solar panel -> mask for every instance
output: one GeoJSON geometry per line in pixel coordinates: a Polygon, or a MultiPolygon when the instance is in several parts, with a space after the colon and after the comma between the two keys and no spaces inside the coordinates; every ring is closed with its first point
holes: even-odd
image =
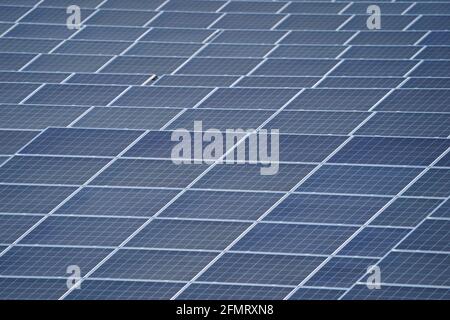
{"type": "Polygon", "coordinates": [[[132,0],[0,0],[0,299],[123,299],[224,300],[450,299],[449,257],[450,51],[449,1],[350,1],[132,0]],[[380,29],[369,30],[369,4],[381,8],[380,29]],[[68,286],[68,266],[77,266],[81,273],[76,286],[68,286]],[[367,278],[379,267],[381,289],[371,289],[367,278]],[[69,5],[80,7],[80,25],[70,24],[69,5]]]}

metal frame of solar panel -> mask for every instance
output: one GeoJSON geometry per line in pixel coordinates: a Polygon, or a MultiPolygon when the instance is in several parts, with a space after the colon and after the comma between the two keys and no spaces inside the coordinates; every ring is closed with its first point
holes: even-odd
{"type": "Polygon", "coordinates": [[[367,30],[367,0],[250,0],[138,0],[134,1],[104,0],[63,1],[49,0],[0,1],[0,299],[441,299],[450,300],[450,219],[449,215],[450,85],[450,0],[435,2],[420,0],[376,1],[381,10],[381,30],[367,30]],[[202,128],[279,129],[281,154],[278,175],[261,175],[258,166],[247,164],[222,165],[218,160],[208,164],[176,165],[170,159],[170,135],[178,128],[192,129],[195,120],[204,122],[202,128]],[[81,28],[68,29],[66,6],[78,3],[81,9],[81,28]],[[68,266],[79,266],[81,290],[67,285],[68,266]],[[366,283],[371,269],[379,267],[381,289],[370,289],[366,283]]]}

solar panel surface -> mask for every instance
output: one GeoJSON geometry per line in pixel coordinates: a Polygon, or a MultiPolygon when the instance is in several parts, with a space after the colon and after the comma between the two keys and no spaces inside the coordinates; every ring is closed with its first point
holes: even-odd
{"type": "MultiPolygon", "coordinates": [[[[314,1],[302,0],[81,0],[77,1],[45,0],[0,1],[0,299],[450,299],[450,201],[449,149],[450,139],[450,1],[376,1],[381,10],[381,30],[367,30],[367,0],[314,1]],[[202,121],[204,129],[279,129],[280,156],[276,175],[260,175],[260,165],[211,163],[176,165],[171,161],[172,135],[179,128],[193,130],[195,121],[202,121]],[[66,8],[73,3],[81,8],[81,29],[68,29],[66,8]],[[370,290],[366,285],[368,267],[380,267],[382,289],[370,290]],[[81,271],[81,290],[66,285],[67,267],[75,264],[81,271]]],[[[227,153],[240,142],[224,147],[227,153]]]]}

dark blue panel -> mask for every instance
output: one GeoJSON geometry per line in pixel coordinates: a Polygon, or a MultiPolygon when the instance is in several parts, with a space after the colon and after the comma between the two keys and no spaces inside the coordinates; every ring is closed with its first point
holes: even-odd
{"type": "Polygon", "coordinates": [[[164,56],[189,57],[201,48],[202,44],[173,43],[169,43],[161,42],[160,43],[154,42],[149,43],[145,42],[143,43],[137,43],[136,45],[132,46],[130,50],[127,50],[126,54],[129,55],[152,56],[164,56]]]}
{"type": "Polygon", "coordinates": [[[243,192],[206,191],[195,190],[190,190],[182,195],[166,209],[162,212],[161,217],[185,218],[200,219],[225,219],[256,220],[268,210],[281,198],[281,194],[243,192]]]}
{"type": "Polygon", "coordinates": [[[375,32],[371,31],[361,31],[348,43],[351,45],[396,45],[394,46],[403,45],[413,45],[425,35],[425,32],[400,31],[396,32],[387,32],[379,31],[375,32]]]}
{"type": "Polygon", "coordinates": [[[324,165],[299,187],[297,191],[316,192],[350,193],[363,194],[395,195],[400,191],[421,172],[421,169],[390,167],[366,166],[352,166],[324,165]]]}
{"type": "Polygon", "coordinates": [[[0,182],[7,183],[32,183],[69,184],[82,184],[96,173],[110,161],[105,159],[81,158],[56,157],[20,156],[16,156],[11,160],[0,168],[0,182]]]}
{"type": "Polygon", "coordinates": [[[256,44],[273,44],[283,36],[287,32],[281,31],[271,31],[267,30],[263,31],[237,30],[226,30],[221,32],[218,36],[214,38],[213,43],[233,43],[256,44]]]}
{"type": "MultiPolygon", "coordinates": [[[[40,6],[45,7],[61,7],[66,8],[72,4],[74,2],[71,0],[44,0],[40,5],[40,6]]],[[[103,1],[101,0],[77,0],[77,5],[81,8],[91,8],[93,9],[100,5],[103,1]]]]}
{"type": "Polygon", "coordinates": [[[193,283],[179,296],[176,298],[182,300],[256,300],[282,300],[291,290],[291,288],[274,287],[264,286],[233,285],[213,284],[201,284],[193,283]]]}
{"type": "Polygon", "coordinates": [[[437,209],[432,215],[432,217],[439,217],[450,218],[450,201],[447,201],[437,209]]]}
{"type": "Polygon", "coordinates": [[[89,84],[106,84],[115,85],[113,84],[122,85],[139,85],[145,82],[150,77],[147,75],[140,75],[106,74],[98,74],[93,73],[89,74],[76,74],[69,79],[66,83],[89,84]]]}
{"type": "Polygon", "coordinates": [[[340,15],[325,15],[316,14],[312,15],[292,15],[287,18],[280,24],[275,29],[300,30],[335,30],[347,20],[350,16],[340,15]]]}
{"type": "Polygon", "coordinates": [[[321,226],[265,223],[256,226],[240,240],[237,244],[233,246],[232,250],[244,251],[288,253],[311,254],[330,254],[334,251],[358,229],[354,227],[321,226]]]}
{"type": "MultiPolygon", "coordinates": [[[[68,14],[67,16],[66,8],[43,8],[39,7],[34,9],[29,13],[21,19],[21,22],[32,23],[38,23],[59,24],[65,24],[67,20],[68,14]]],[[[83,8],[83,15],[81,15],[81,23],[83,23],[86,18],[94,12],[95,10],[83,8]]]]}
{"type": "Polygon", "coordinates": [[[11,131],[7,130],[0,130],[0,154],[6,155],[10,155],[14,154],[20,150],[36,136],[39,132],[31,131],[21,131],[15,130],[11,131]]]}
{"type": "Polygon", "coordinates": [[[167,187],[184,188],[209,166],[203,164],[189,165],[177,165],[170,161],[123,159],[115,162],[99,175],[91,184],[96,185],[129,186],[152,187],[167,187]]]}
{"type": "Polygon", "coordinates": [[[448,125],[450,122],[450,115],[446,114],[407,113],[377,113],[355,133],[365,135],[401,136],[439,137],[446,137],[450,134],[450,130],[448,125]]]}
{"type": "Polygon", "coordinates": [[[209,26],[221,16],[217,13],[201,13],[171,12],[164,12],[153,20],[148,26],[154,27],[177,28],[206,28],[209,26]]]}
{"type": "Polygon", "coordinates": [[[166,249],[188,249],[223,250],[249,226],[249,223],[222,222],[206,221],[189,221],[167,220],[158,219],[152,221],[129,242],[127,243],[127,247],[151,248],[166,249]]]}
{"type": "Polygon", "coordinates": [[[427,47],[422,51],[420,53],[417,57],[419,59],[445,59],[450,56],[450,47],[442,46],[438,46],[434,47],[427,47]]]}
{"type": "Polygon", "coordinates": [[[188,62],[180,69],[175,73],[180,74],[186,74],[209,75],[245,75],[257,66],[261,61],[260,59],[251,59],[241,58],[237,59],[229,58],[194,58],[188,62]]]}
{"type": "Polygon", "coordinates": [[[187,281],[191,279],[211,261],[217,254],[215,253],[195,252],[173,251],[134,250],[133,250],[120,250],[109,259],[109,260],[93,273],[93,277],[100,277],[124,279],[138,279],[161,280],[176,280],[187,281]]]}
{"type": "Polygon", "coordinates": [[[25,299],[30,300],[48,300],[50,299],[55,300],[61,297],[68,289],[65,279],[52,280],[48,279],[15,278],[0,278],[0,286],[2,289],[0,292],[0,298],[7,300],[21,300],[25,299]]]}
{"type": "Polygon", "coordinates": [[[58,40],[46,40],[24,39],[15,39],[1,38],[0,41],[1,50],[4,52],[16,52],[21,53],[19,52],[40,53],[47,53],[58,44],[61,42],[58,40]]]}
{"type": "Polygon", "coordinates": [[[159,28],[153,28],[140,40],[145,41],[149,41],[172,42],[196,42],[201,43],[213,34],[214,30],[202,29],[191,29],[185,28],[181,29],[159,28]]]}
{"type": "Polygon", "coordinates": [[[35,83],[41,84],[44,83],[59,83],[66,79],[70,74],[68,73],[58,73],[36,72],[25,72],[21,71],[21,72],[8,71],[2,72],[0,70],[0,81],[3,82],[35,83]]]}
{"type": "Polygon", "coordinates": [[[76,190],[76,188],[62,187],[30,186],[0,185],[0,212],[9,213],[24,213],[47,214],[72,193],[76,190]]]}
{"type": "Polygon", "coordinates": [[[313,86],[321,77],[298,77],[276,76],[275,77],[269,76],[249,76],[241,79],[234,87],[252,87],[265,88],[263,87],[272,88],[309,88],[313,86]]]}
{"type": "Polygon", "coordinates": [[[289,100],[297,94],[297,90],[285,89],[265,89],[231,88],[223,88],[217,90],[200,105],[201,108],[224,108],[247,109],[278,109],[285,105],[289,100]]]}
{"type": "Polygon", "coordinates": [[[103,10],[99,10],[91,17],[86,21],[85,25],[102,25],[125,26],[143,26],[154,17],[156,16],[157,12],[143,11],[128,11],[120,10],[122,11],[103,10]]]}
{"type": "Polygon", "coordinates": [[[378,257],[382,257],[388,252],[396,246],[396,244],[406,236],[410,230],[406,229],[386,228],[378,228],[366,227],[344,247],[339,253],[339,255],[357,256],[378,257]]]}
{"type": "Polygon", "coordinates": [[[30,10],[30,8],[24,7],[3,6],[1,7],[0,8],[0,21],[5,22],[14,22],[28,11],[30,10]]]}
{"type": "Polygon", "coordinates": [[[420,45],[450,45],[450,32],[447,32],[433,31],[423,39],[420,43],[420,45]]]}
{"type": "Polygon", "coordinates": [[[430,164],[448,148],[450,147],[450,140],[442,139],[396,138],[360,137],[356,137],[349,142],[332,157],[328,162],[341,163],[370,164],[405,165],[420,165],[425,166],[430,164]]]}
{"type": "Polygon", "coordinates": [[[262,65],[255,70],[252,74],[257,75],[271,75],[280,76],[284,75],[289,76],[322,76],[330,70],[337,62],[336,60],[325,60],[303,59],[270,59],[265,61],[262,65]]]}
{"type": "Polygon", "coordinates": [[[110,188],[93,188],[89,187],[83,189],[79,192],[55,212],[55,216],[59,214],[70,215],[129,216],[150,217],[156,213],[178,193],[177,191],[167,190],[132,189],[110,188]]]}
{"type": "Polygon", "coordinates": [[[413,25],[409,27],[409,30],[427,30],[425,31],[432,30],[450,30],[449,17],[446,15],[425,15],[420,17],[418,21],[416,21],[413,25]]]}
{"type": "Polygon", "coordinates": [[[447,77],[450,72],[450,61],[425,61],[417,67],[410,75],[412,76],[425,77],[447,77]]]}
{"type": "Polygon", "coordinates": [[[383,46],[353,46],[342,55],[343,58],[352,59],[408,59],[414,55],[420,48],[412,46],[397,46],[393,47],[383,46]]]}
{"type": "Polygon", "coordinates": [[[450,194],[450,171],[445,169],[431,169],[426,173],[416,182],[408,189],[405,195],[433,196],[440,197],[448,197],[450,194]]]}
{"type": "Polygon", "coordinates": [[[146,28],[132,27],[116,27],[94,26],[86,26],[71,39],[97,40],[104,41],[108,40],[111,41],[134,41],[142,35],[147,30],[146,28]]]}
{"type": "Polygon", "coordinates": [[[450,90],[427,90],[423,89],[419,90],[415,89],[403,89],[401,90],[396,90],[380,103],[374,110],[387,111],[407,111],[411,112],[415,111],[420,112],[450,112],[450,90]]]}
{"type": "Polygon", "coordinates": [[[9,106],[5,105],[1,106],[0,121],[0,127],[5,128],[41,129],[51,126],[65,126],[70,124],[74,120],[78,118],[81,114],[87,110],[87,108],[77,107],[66,107],[62,108],[57,106],[9,106]]]}
{"type": "Polygon", "coordinates": [[[342,46],[316,46],[300,45],[302,46],[294,45],[281,45],[274,50],[269,56],[275,58],[329,58],[331,59],[337,57],[345,48],[342,46]]]}
{"type": "Polygon", "coordinates": [[[206,12],[215,12],[224,5],[227,1],[209,1],[187,0],[171,0],[162,7],[161,10],[166,11],[185,11],[206,12]]]}
{"type": "Polygon", "coordinates": [[[323,258],[310,256],[288,256],[280,255],[258,254],[227,253],[214,263],[199,279],[199,281],[210,281],[234,283],[265,284],[292,285],[296,286],[318,266],[322,262],[323,258]]]}
{"type": "Polygon", "coordinates": [[[37,84],[29,84],[7,83],[0,83],[0,103],[19,103],[38,88],[40,86],[37,84]]]}
{"type": "Polygon", "coordinates": [[[379,260],[371,259],[348,258],[338,257],[334,257],[321,268],[312,278],[307,281],[305,285],[311,286],[326,287],[348,288],[367,272],[368,268],[376,263],[379,260]]]}
{"type": "Polygon", "coordinates": [[[402,198],[398,198],[370,223],[373,225],[393,226],[414,227],[418,224],[438,206],[443,200],[427,199],[402,198]]]}
{"type": "Polygon", "coordinates": [[[49,128],[21,151],[22,154],[38,154],[61,155],[113,156],[117,155],[141,135],[144,131],[108,130],[78,129],[66,128],[49,128]]]}
{"type": "Polygon", "coordinates": [[[103,259],[111,251],[104,249],[81,248],[45,247],[21,247],[15,246],[0,258],[0,273],[4,276],[31,276],[44,277],[48,276],[57,277],[62,277],[66,278],[68,276],[67,267],[74,265],[78,266],[83,274],[87,273],[103,259]]]}
{"type": "Polygon", "coordinates": [[[4,53],[0,53],[0,70],[9,71],[13,71],[13,70],[17,71],[27,64],[28,62],[32,60],[36,56],[33,54],[24,54],[4,53]]]}
{"type": "Polygon", "coordinates": [[[333,76],[363,76],[367,75],[372,76],[402,76],[414,67],[417,63],[416,61],[394,60],[346,60],[336,68],[331,74],[333,76]]]}
{"type": "Polygon", "coordinates": [[[205,76],[173,75],[165,75],[156,82],[156,86],[189,86],[212,87],[227,87],[236,82],[240,78],[236,76],[205,76]]]}
{"type": "MultiPolygon", "coordinates": [[[[416,18],[415,16],[397,15],[388,15],[384,14],[381,20],[381,26],[382,30],[402,30],[406,27],[416,18]]],[[[359,30],[367,28],[367,23],[368,15],[356,15],[347,23],[342,27],[342,30],[359,30]]],[[[384,13],[382,8],[381,11],[384,13]]]]}
{"type": "Polygon", "coordinates": [[[425,222],[420,225],[403,241],[402,241],[398,247],[398,249],[414,250],[418,250],[441,251],[446,252],[450,251],[450,221],[440,220],[425,220],[425,222]]]}
{"type": "Polygon", "coordinates": [[[117,55],[124,51],[127,47],[131,46],[132,42],[128,42],[122,41],[121,42],[115,41],[102,41],[72,40],[68,40],[63,44],[56,49],[54,53],[77,54],[88,54],[117,55]]]}
{"type": "Polygon", "coordinates": [[[276,207],[264,220],[312,223],[357,224],[363,224],[389,201],[389,198],[379,197],[352,196],[319,195],[299,194],[293,194],[276,207]]]}
{"type": "Polygon", "coordinates": [[[42,218],[38,216],[11,215],[0,215],[0,243],[10,244],[17,240],[21,236],[31,227],[38,221],[42,218]]]}
{"type": "Polygon", "coordinates": [[[126,3],[125,3],[121,0],[109,0],[101,6],[105,9],[107,8],[110,9],[118,9],[139,10],[152,10],[156,9],[162,5],[165,1],[163,0],[141,1],[133,1],[126,3]]]}
{"type": "Polygon", "coordinates": [[[335,300],[339,298],[345,291],[341,290],[323,289],[304,288],[300,287],[290,298],[290,300],[335,300]]]}
{"type": "Polygon", "coordinates": [[[104,65],[107,61],[111,59],[111,56],[99,56],[77,55],[59,55],[52,54],[48,55],[42,55],[35,60],[28,66],[24,69],[27,71],[50,71],[73,72],[94,72],[104,65]]]}
{"type": "Polygon", "coordinates": [[[212,89],[200,88],[176,87],[133,87],[112,104],[116,106],[129,106],[152,107],[162,107],[185,108],[189,108],[193,107],[205,97],[212,89]]]}
{"type": "Polygon", "coordinates": [[[272,12],[274,13],[279,11],[286,3],[271,2],[237,1],[232,1],[219,11],[224,12],[272,12]]]}
{"type": "MultiPolygon", "coordinates": [[[[411,4],[405,3],[401,3],[381,2],[371,2],[371,4],[374,4],[379,5],[383,14],[400,14],[404,12],[410,5],[411,4]]],[[[354,3],[344,11],[344,13],[349,14],[367,14],[367,10],[368,4],[369,3],[361,1],[363,2],[356,2],[354,3]]]]}
{"type": "Polygon", "coordinates": [[[34,104],[65,105],[85,105],[89,106],[94,105],[106,105],[120,94],[127,87],[121,86],[111,86],[89,85],[65,85],[47,84],[31,97],[27,101],[27,103],[34,104]]]}
{"type": "Polygon", "coordinates": [[[264,127],[274,129],[279,129],[281,133],[317,134],[348,134],[360,124],[369,115],[362,112],[328,112],[312,111],[308,112],[304,111],[282,111],[264,127]]]}
{"type": "Polygon", "coordinates": [[[274,46],[268,45],[258,45],[228,44],[210,44],[198,53],[198,56],[209,57],[254,57],[252,58],[264,57],[274,46]]]}
{"type": "Polygon", "coordinates": [[[238,14],[228,13],[211,26],[211,28],[224,29],[269,29],[286,16],[277,14],[265,14],[261,13],[257,14],[244,14],[242,13],[238,14]]]}
{"type": "Polygon", "coordinates": [[[321,13],[326,14],[337,14],[346,7],[346,3],[331,3],[303,2],[305,3],[299,2],[292,2],[281,12],[285,13],[289,13],[310,14],[317,14],[321,13]]]}
{"type": "Polygon", "coordinates": [[[368,90],[346,89],[307,89],[288,105],[287,109],[318,110],[368,110],[388,92],[387,90],[368,90]]]}
{"type": "MultiPolygon", "coordinates": [[[[253,164],[220,164],[216,166],[204,176],[194,185],[197,188],[212,188],[242,190],[259,190],[282,191],[288,191],[292,188],[307,175],[314,166],[308,165],[280,164],[278,173],[271,175],[261,175],[261,166],[253,164]]],[[[269,170],[275,170],[274,168],[269,170]]]]}
{"type": "Polygon", "coordinates": [[[284,44],[300,44],[317,45],[321,44],[326,45],[341,45],[345,43],[355,32],[339,31],[292,31],[279,43],[284,44]]]}
{"type": "MultiPolygon", "coordinates": [[[[42,39],[65,39],[73,34],[77,30],[73,30],[69,29],[65,26],[61,25],[27,24],[17,24],[12,30],[8,31],[5,37],[31,38],[42,39]]],[[[62,16],[66,17],[65,12],[62,16]]]]}
{"type": "Polygon", "coordinates": [[[72,245],[87,246],[118,246],[145,222],[145,220],[137,219],[105,218],[79,217],[73,217],[51,216],[39,225],[22,240],[19,244],[59,245],[63,245],[68,246],[72,245]]]}
{"type": "Polygon", "coordinates": [[[118,128],[141,129],[159,129],[176,115],[178,114],[180,110],[163,108],[158,109],[146,108],[95,108],[75,124],[79,127],[108,128],[118,128]]]}
{"type": "Polygon", "coordinates": [[[182,288],[183,284],[177,283],[153,282],[114,281],[109,281],[87,280],[82,283],[81,288],[83,290],[74,290],[64,299],[69,300],[167,300],[169,299],[182,288]]]}
{"type": "Polygon", "coordinates": [[[327,77],[317,86],[320,88],[364,88],[368,89],[385,88],[389,88],[389,89],[397,87],[404,79],[400,77],[327,77]]]}
{"type": "Polygon", "coordinates": [[[103,69],[102,68],[102,73],[123,73],[146,74],[150,75],[155,74],[171,73],[185,61],[185,58],[153,57],[138,57],[124,56],[120,56],[115,59],[103,69]]]}
{"type": "Polygon", "coordinates": [[[391,286],[383,285],[381,290],[369,290],[366,285],[357,285],[348,292],[342,299],[357,300],[418,300],[446,300],[450,299],[450,291],[447,289],[430,288],[420,287],[409,287],[391,286]]]}
{"type": "Polygon", "coordinates": [[[382,271],[382,279],[383,283],[402,284],[408,284],[438,286],[450,286],[450,279],[448,276],[448,267],[450,263],[450,258],[448,254],[419,253],[407,252],[393,252],[383,259],[379,266],[382,271]]]}

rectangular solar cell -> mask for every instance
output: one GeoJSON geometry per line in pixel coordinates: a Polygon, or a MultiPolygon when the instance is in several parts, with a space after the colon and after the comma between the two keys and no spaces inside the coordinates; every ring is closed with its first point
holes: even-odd
{"type": "MultiPolygon", "coordinates": [[[[6,244],[10,244],[12,243],[37,222],[42,218],[38,216],[24,216],[4,215],[0,215],[0,243],[6,244]]],[[[0,252],[1,250],[4,248],[0,248],[0,252]]]]}
{"type": "Polygon", "coordinates": [[[446,300],[450,299],[450,294],[448,290],[444,289],[420,287],[404,287],[383,285],[383,290],[368,290],[366,285],[357,285],[348,292],[342,299],[369,300],[410,300],[414,299],[427,300],[446,300]]]}
{"type": "Polygon", "coordinates": [[[27,144],[39,133],[32,131],[4,130],[0,130],[0,154],[5,155],[12,155],[23,148],[27,144]]]}

